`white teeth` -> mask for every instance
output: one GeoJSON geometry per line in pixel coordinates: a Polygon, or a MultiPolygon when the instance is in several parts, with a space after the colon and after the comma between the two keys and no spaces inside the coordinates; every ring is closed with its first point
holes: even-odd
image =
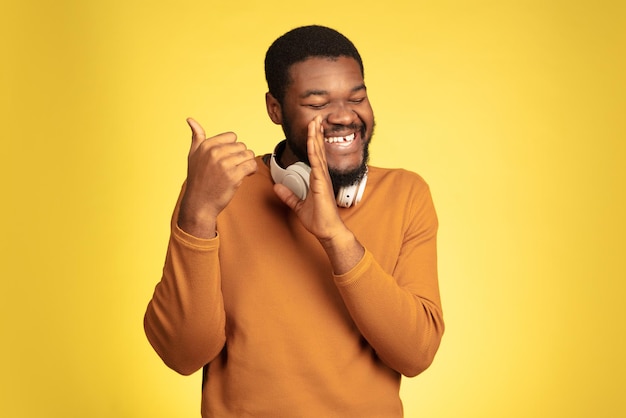
{"type": "Polygon", "coordinates": [[[355,135],[354,133],[351,134],[345,137],[331,137],[325,138],[325,142],[330,143],[353,142],[355,135]]]}

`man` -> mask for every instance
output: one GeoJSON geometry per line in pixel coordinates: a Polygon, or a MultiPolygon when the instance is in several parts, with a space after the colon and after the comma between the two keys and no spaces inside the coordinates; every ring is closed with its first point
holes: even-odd
{"type": "Polygon", "coordinates": [[[286,138],[271,155],[257,157],[231,132],[207,138],[201,124],[189,118],[192,135],[187,178],[172,218],[171,236],[162,278],[144,316],[146,333],[151,344],[167,365],[184,375],[203,368],[202,413],[203,417],[401,417],[403,412],[399,394],[401,375],[416,376],[431,364],[444,330],[437,279],[436,256],[437,219],[427,184],[416,173],[368,166],[368,148],[374,129],[374,116],[367,95],[361,58],[353,43],[334,30],[318,26],[296,28],[276,40],[266,54],[267,110],[271,121],[282,126],[286,138]]]}

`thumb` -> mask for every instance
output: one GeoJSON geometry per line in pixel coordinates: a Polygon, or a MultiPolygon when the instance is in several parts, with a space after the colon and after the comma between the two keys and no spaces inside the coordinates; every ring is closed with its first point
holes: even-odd
{"type": "Polygon", "coordinates": [[[191,152],[193,152],[200,144],[202,142],[206,139],[206,135],[204,130],[200,124],[192,118],[190,117],[186,119],[186,120],[192,132],[192,137],[191,152]]]}
{"type": "Polygon", "coordinates": [[[279,198],[284,203],[293,210],[296,210],[297,208],[303,201],[298,198],[289,188],[282,184],[276,183],[273,188],[275,193],[279,198]]]}

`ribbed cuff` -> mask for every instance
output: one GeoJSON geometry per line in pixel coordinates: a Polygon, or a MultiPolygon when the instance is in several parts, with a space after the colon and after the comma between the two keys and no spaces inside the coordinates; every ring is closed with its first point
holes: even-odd
{"type": "Polygon", "coordinates": [[[358,280],[370,267],[372,263],[373,259],[373,255],[365,248],[365,253],[359,262],[352,269],[345,273],[340,275],[333,275],[335,282],[338,286],[349,286],[358,280]]]}
{"type": "Polygon", "coordinates": [[[219,247],[219,235],[217,232],[215,237],[208,239],[204,239],[193,236],[182,230],[176,223],[172,229],[172,233],[173,237],[183,245],[197,249],[204,250],[211,250],[215,249],[219,247]]]}

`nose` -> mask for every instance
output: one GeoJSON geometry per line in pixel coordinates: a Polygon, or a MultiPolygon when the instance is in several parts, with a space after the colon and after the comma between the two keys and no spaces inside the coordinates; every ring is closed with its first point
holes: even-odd
{"type": "Polygon", "coordinates": [[[340,125],[348,125],[353,123],[356,116],[356,113],[349,107],[351,106],[341,103],[339,103],[331,107],[330,111],[327,116],[326,119],[329,124],[340,125]]]}

